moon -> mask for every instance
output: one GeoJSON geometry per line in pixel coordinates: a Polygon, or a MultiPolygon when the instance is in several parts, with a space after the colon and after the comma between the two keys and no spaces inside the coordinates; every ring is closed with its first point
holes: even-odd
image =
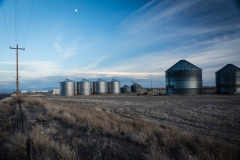
{"type": "Polygon", "coordinates": [[[75,9],[75,13],[76,12],[79,10],[75,9]]]}

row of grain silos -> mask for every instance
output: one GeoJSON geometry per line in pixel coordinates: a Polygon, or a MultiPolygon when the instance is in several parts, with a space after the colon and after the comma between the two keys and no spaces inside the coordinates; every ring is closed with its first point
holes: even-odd
{"type": "Polygon", "coordinates": [[[121,86],[121,93],[129,93],[134,92],[132,93],[137,93],[139,90],[138,86],[135,84],[134,84],[130,86],[126,85],[125,84],[122,88],[121,86]]]}
{"type": "MultiPolygon", "coordinates": [[[[175,64],[167,70],[165,72],[166,90],[166,94],[202,94],[202,69],[185,60],[181,60],[175,64]]],[[[134,84],[130,86],[126,85],[120,88],[120,82],[114,79],[109,82],[99,79],[93,82],[93,83],[85,79],[77,83],[77,94],[81,95],[100,94],[109,93],[118,94],[121,92],[123,93],[138,92],[138,87],[134,84]]],[[[235,93],[240,92],[240,68],[232,64],[228,64],[215,73],[216,77],[216,93],[235,93]]],[[[75,94],[75,82],[68,79],[60,83],[60,95],[64,95],[71,96],[75,94]]]]}
{"type": "MultiPolygon", "coordinates": [[[[95,81],[93,83],[85,79],[80,80],[82,81],[76,82],[77,86],[77,90],[76,90],[78,95],[84,95],[99,94],[103,94],[107,93],[118,94],[120,93],[120,81],[113,79],[111,81],[107,82],[101,79],[98,79],[95,81]]],[[[69,96],[73,96],[75,93],[75,82],[69,79],[67,79],[58,83],[60,83],[60,90],[59,94],[62,95],[69,96]]]]}
{"type": "MultiPolygon", "coordinates": [[[[167,70],[165,71],[166,89],[166,93],[169,94],[201,94],[202,92],[202,69],[196,66],[185,60],[181,60],[167,70]]],[[[216,81],[216,92],[219,93],[235,93],[240,92],[240,68],[232,64],[227,64],[227,65],[215,73],[216,81]]]]}

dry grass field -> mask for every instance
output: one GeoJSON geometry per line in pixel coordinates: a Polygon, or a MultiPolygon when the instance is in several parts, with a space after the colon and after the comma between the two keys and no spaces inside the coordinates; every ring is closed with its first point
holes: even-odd
{"type": "MultiPolygon", "coordinates": [[[[35,159],[240,159],[239,151],[240,151],[240,95],[210,95],[188,96],[137,96],[133,94],[120,95],[102,95],[80,96],[64,97],[52,96],[38,97],[22,96],[22,103],[23,111],[26,116],[27,126],[27,130],[34,143],[35,153],[34,152],[35,159]]],[[[25,148],[26,150],[26,136],[20,132],[16,130],[16,114],[19,110],[12,99],[4,99],[0,106],[1,112],[1,158],[14,159],[22,159],[26,158],[25,148]]]]}

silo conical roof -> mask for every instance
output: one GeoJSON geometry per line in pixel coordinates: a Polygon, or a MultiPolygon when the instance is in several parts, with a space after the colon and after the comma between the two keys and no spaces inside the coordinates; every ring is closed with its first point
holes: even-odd
{"type": "Polygon", "coordinates": [[[165,71],[168,72],[179,70],[202,70],[202,69],[185,60],[181,60],[179,61],[170,68],[167,70],[165,71]]]}
{"type": "Polygon", "coordinates": [[[232,64],[228,64],[222,68],[215,73],[220,73],[233,72],[240,72],[240,68],[232,64]]]}
{"type": "Polygon", "coordinates": [[[88,80],[83,78],[80,82],[91,82],[88,80]]]}
{"type": "Polygon", "coordinates": [[[71,80],[66,78],[64,81],[63,81],[59,83],[66,82],[75,82],[71,80]]]}
{"type": "Polygon", "coordinates": [[[113,79],[110,81],[108,82],[121,82],[117,80],[115,80],[117,79],[113,79]]]}
{"type": "Polygon", "coordinates": [[[103,80],[98,78],[95,82],[107,82],[103,80]]]}
{"type": "Polygon", "coordinates": [[[129,86],[127,85],[125,85],[121,88],[129,88],[129,86]]]}

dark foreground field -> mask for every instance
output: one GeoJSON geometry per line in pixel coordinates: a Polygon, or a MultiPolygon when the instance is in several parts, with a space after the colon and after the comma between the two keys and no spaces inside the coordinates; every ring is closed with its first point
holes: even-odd
{"type": "MultiPolygon", "coordinates": [[[[210,95],[188,96],[138,96],[131,94],[129,95],[102,95],[63,97],[52,96],[38,97],[22,96],[22,103],[23,111],[26,116],[26,130],[33,141],[34,150],[31,154],[34,159],[240,159],[239,153],[240,149],[240,95],[210,95]]],[[[0,159],[22,159],[26,158],[26,135],[15,131],[20,128],[17,120],[19,109],[10,98],[1,102],[1,137],[0,135],[1,148],[0,159]]]]}
{"type": "Polygon", "coordinates": [[[10,95],[12,94],[4,93],[0,93],[0,100],[4,99],[4,98],[12,96],[10,95]]]}

